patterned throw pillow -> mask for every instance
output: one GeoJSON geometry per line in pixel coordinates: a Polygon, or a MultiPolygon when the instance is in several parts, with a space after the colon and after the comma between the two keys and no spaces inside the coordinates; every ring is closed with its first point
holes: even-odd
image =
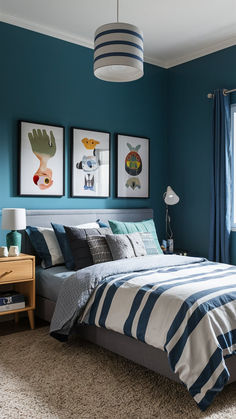
{"type": "Polygon", "coordinates": [[[139,233],[133,233],[131,234],[106,235],[106,239],[112,255],[113,259],[116,260],[129,258],[143,256],[147,254],[144,244],[139,233]]]}
{"type": "Polygon", "coordinates": [[[64,259],[61,250],[54,232],[52,228],[38,227],[27,226],[26,231],[33,246],[37,254],[42,261],[41,266],[44,268],[48,268],[60,264],[64,264],[64,259]]]}
{"type": "Polygon", "coordinates": [[[105,237],[106,236],[87,236],[87,240],[90,250],[94,264],[107,262],[113,260],[112,257],[110,250],[105,237]]]}
{"type": "Polygon", "coordinates": [[[94,236],[109,234],[113,232],[109,229],[111,228],[84,229],[72,227],[64,226],[69,243],[71,251],[72,256],[74,261],[74,270],[78,270],[84,268],[93,264],[93,260],[87,240],[87,236],[93,235],[94,236]]]}
{"type": "Polygon", "coordinates": [[[126,234],[131,243],[136,257],[144,256],[147,254],[145,246],[143,241],[140,235],[141,234],[137,232],[137,233],[126,234]]]}
{"type": "Polygon", "coordinates": [[[150,220],[146,220],[139,222],[123,222],[111,220],[109,220],[109,224],[114,234],[125,234],[137,232],[150,232],[153,236],[154,241],[159,254],[163,253],[158,240],[155,225],[153,219],[148,219],[150,220]]]}
{"type": "Polygon", "coordinates": [[[106,235],[106,239],[112,255],[114,261],[115,260],[130,258],[135,257],[133,246],[132,246],[130,241],[126,235],[106,235]]]}
{"type": "Polygon", "coordinates": [[[153,236],[151,233],[147,232],[141,232],[139,233],[144,244],[146,251],[147,255],[151,255],[158,254],[158,251],[154,241],[153,236]]]}

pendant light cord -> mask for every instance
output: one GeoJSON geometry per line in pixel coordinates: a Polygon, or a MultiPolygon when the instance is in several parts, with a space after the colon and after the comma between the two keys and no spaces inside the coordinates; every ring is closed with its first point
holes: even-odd
{"type": "Polygon", "coordinates": [[[117,0],[117,24],[119,21],[119,0],[117,0]]]}

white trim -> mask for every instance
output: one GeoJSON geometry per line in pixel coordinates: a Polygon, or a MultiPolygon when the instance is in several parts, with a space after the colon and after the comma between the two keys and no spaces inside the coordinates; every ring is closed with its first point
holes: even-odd
{"type": "MultiPolygon", "coordinates": [[[[94,47],[93,42],[80,37],[77,34],[61,31],[55,28],[53,29],[43,25],[27,20],[11,15],[0,12],[0,21],[24,28],[33,31],[69,42],[88,48],[93,49],[94,47]]],[[[232,46],[236,45],[236,36],[223,41],[208,47],[199,50],[193,53],[185,55],[176,59],[172,60],[163,60],[155,58],[144,56],[144,62],[161,67],[167,69],[187,62],[204,56],[223,49],[232,46]]]]}
{"type": "Polygon", "coordinates": [[[229,38],[216,44],[210,46],[205,48],[203,48],[197,51],[178,58],[174,60],[170,60],[169,62],[165,61],[165,68],[170,68],[187,62],[210,54],[235,45],[236,43],[236,36],[231,37],[233,38],[229,38]]]}
{"type": "Polygon", "coordinates": [[[88,41],[83,38],[78,37],[78,35],[71,33],[60,31],[55,28],[53,29],[46,26],[11,15],[5,14],[0,11],[0,21],[11,24],[12,25],[17,26],[33,31],[46,35],[56,38],[82,46],[93,49],[93,41],[88,41]]]}
{"type": "MultiPolygon", "coordinates": [[[[148,57],[144,55],[144,62],[163,68],[167,69],[168,68],[165,63],[161,60],[154,58],[148,57]]],[[[144,47],[144,52],[145,50],[145,45],[144,47]]]]}

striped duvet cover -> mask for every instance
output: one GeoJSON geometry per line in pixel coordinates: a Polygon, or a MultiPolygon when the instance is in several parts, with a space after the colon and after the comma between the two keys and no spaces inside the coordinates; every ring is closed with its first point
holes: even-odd
{"type": "Polygon", "coordinates": [[[81,321],[88,324],[106,328],[134,338],[167,352],[170,365],[173,371],[177,373],[200,408],[204,410],[208,407],[216,394],[221,391],[228,380],[229,373],[225,364],[225,357],[232,355],[236,352],[236,267],[223,264],[218,264],[199,259],[197,263],[187,263],[177,266],[169,266],[141,271],[124,273],[106,277],[95,289],[87,304],[81,321]]]}

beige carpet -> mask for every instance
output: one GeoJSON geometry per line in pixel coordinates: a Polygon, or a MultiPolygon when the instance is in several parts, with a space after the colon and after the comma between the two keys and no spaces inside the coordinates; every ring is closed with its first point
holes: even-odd
{"type": "Polygon", "coordinates": [[[184,418],[195,418],[228,419],[236,418],[236,384],[229,385],[214,401],[212,407],[204,413],[200,412],[184,387],[98,347],[94,345],[74,339],[68,344],[59,343],[48,335],[48,328],[44,327],[33,331],[26,331],[0,337],[0,419],[23,418],[37,419],[96,418],[122,419],[135,418],[161,418],[165,419],[184,418]]]}

